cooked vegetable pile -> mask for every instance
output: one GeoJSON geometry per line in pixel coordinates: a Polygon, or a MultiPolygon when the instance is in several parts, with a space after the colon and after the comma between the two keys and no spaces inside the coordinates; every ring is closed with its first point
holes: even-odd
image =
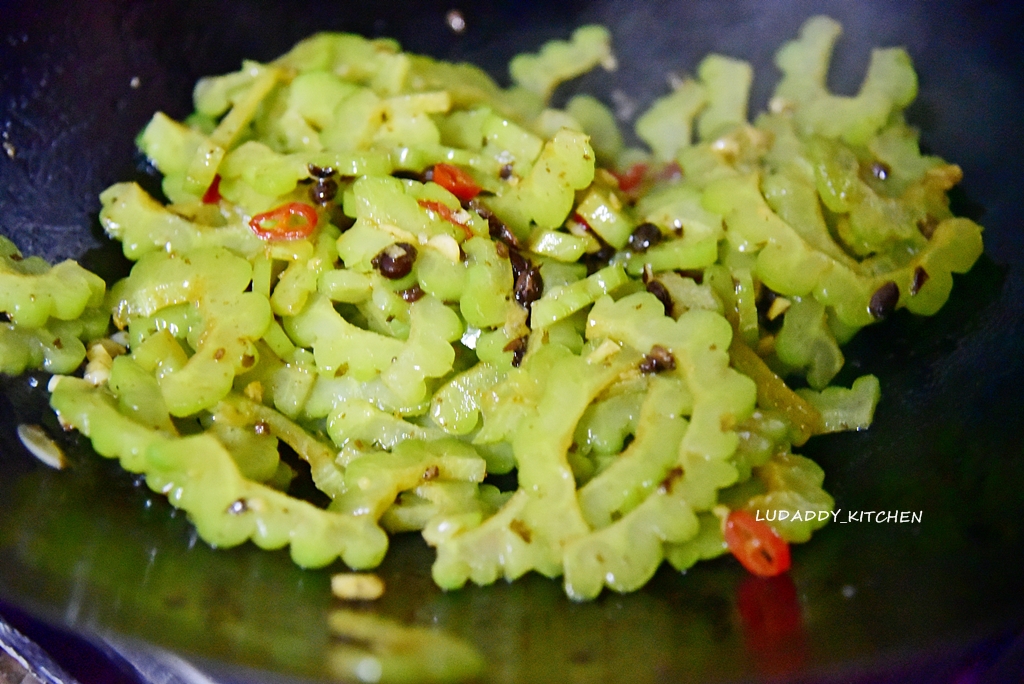
{"type": "Polygon", "coordinates": [[[158,112],[138,137],[139,147],[162,174],[162,198],[128,182],[103,192],[100,222],[134,263],[130,276],[111,286],[70,261],[52,267],[0,240],[0,371],[14,375],[38,367],[54,374],[51,402],[63,423],[89,436],[96,452],[119,462],[188,514],[202,538],[214,546],[288,547],[297,565],[321,568],[340,558],[353,569],[373,568],[385,557],[389,533],[419,531],[437,553],[432,576],[444,589],[516,578],[530,571],[561,578],[574,600],[641,588],[665,559],[679,570],[731,550],[751,572],[768,576],[787,570],[790,543],[806,541],[833,508],[818,465],[792,452],[814,434],[868,427],[880,393],[878,379],[864,375],[848,388],[829,385],[845,363],[840,345],[897,309],[933,315],[949,297],[953,274],[967,271],[982,252],[981,227],[950,212],[946,193],[962,177],[959,167],[923,154],[902,112],[916,96],[916,75],[903,49],[876,49],[858,95],[834,96],[824,84],[839,24],[816,16],[776,56],[782,76],[767,111],[748,121],[750,65],[715,54],[635,121],[635,132],[650,150],[625,147],[614,114],[595,98],[578,94],[557,110],[548,103],[557,85],[597,66],[614,67],[608,31],[591,25],[510,63],[513,87],[504,90],[476,67],[402,53],[394,42],[341,34],[314,35],[277,60],[197,83],[194,114],[179,123],[158,112]],[[327,507],[288,495],[298,477],[293,452],[306,463],[327,507]]]}

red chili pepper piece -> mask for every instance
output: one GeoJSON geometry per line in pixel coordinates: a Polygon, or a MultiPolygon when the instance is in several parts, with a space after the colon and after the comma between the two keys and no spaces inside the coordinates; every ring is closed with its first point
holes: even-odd
{"type": "Polygon", "coordinates": [[[438,214],[441,218],[462,229],[467,240],[473,237],[473,233],[468,223],[460,220],[455,211],[446,205],[438,201],[432,200],[418,200],[418,205],[427,210],[438,214]]]}
{"type": "Polygon", "coordinates": [[[291,202],[264,213],[253,216],[249,223],[251,229],[256,235],[265,240],[275,241],[301,239],[309,236],[315,228],[318,222],[318,216],[314,208],[309,205],[298,202],[291,202]]]}
{"type": "Polygon", "coordinates": [[[589,230],[593,230],[592,229],[587,220],[581,214],[573,212],[572,220],[580,224],[585,228],[589,230]]]}
{"type": "Polygon", "coordinates": [[[218,204],[222,197],[219,191],[219,187],[221,180],[221,176],[217,174],[204,194],[202,198],[202,204],[218,204]]]}
{"type": "Polygon", "coordinates": [[[756,519],[750,512],[743,510],[736,510],[731,512],[726,520],[724,532],[724,539],[732,553],[748,571],[757,576],[768,577],[779,575],[790,568],[791,558],[788,545],[770,526],[756,519]]]}
{"type": "Polygon", "coordinates": [[[649,167],[644,163],[635,163],[623,172],[617,172],[613,171],[612,174],[617,178],[620,191],[628,193],[637,189],[643,181],[649,167]]]}
{"type": "Polygon", "coordinates": [[[455,211],[446,205],[438,201],[432,200],[418,200],[418,205],[429,211],[437,213],[441,218],[461,227],[467,226],[463,221],[458,220],[455,211]]]}
{"type": "Polygon", "coordinates": [[[482,190],[469,174],[457,167],[446,163],[438,163],[433,168],[433,181],[453,194],[461,201],[468,201],[477,196],[482,190]]]}
{"type": "Polygon", "coordinates": [[[677,161],[671,161],[664,166],[658,175],[659,180],[673,180],[681,178],[683,174],[683,170],[677,161]]]}

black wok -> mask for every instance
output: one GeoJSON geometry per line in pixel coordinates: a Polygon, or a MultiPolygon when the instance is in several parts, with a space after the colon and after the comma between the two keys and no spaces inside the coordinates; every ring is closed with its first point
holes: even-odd
{"type": "MultiPolygon", "coordinates": [[[[729,557],[701,565],[682,576],[664,568],[642,591],[579,605],[566,600],[558,583],[534,575],[515,583],[443,593],[429,581],[430,550],[415,537],[397,539],[381,570],[390,590],[372,610],[409,623],[440,626],[474,643],[489,661],[485,681],[706,682],[773,678],[817,681],[1000,681],[1024,674],[1024,437],[1024,234],[1019,217],[1024,190],[1024,62],[1022,13],[1016,3],[911,1],[667,2],[465,3],[463,35],[448,30],[444,15],[455,3],[96,1],[86,3],[2,3],[0,16],[0,229],[28,254],[77,259],[111,277],[124,266],[97,227],[98,192],[115,181],[143,176],[132,138],[158,108],[179,119],[189,112],[191,86],[202,75],[235,70],[243,58],[270,59],[315,30],[331,29],[397,37],[406,49],[480,64],[501,80],[509,57],[588,22],[610,26],[621,66],[615,74],[596,72],[560,89],[558,97],[588,90],[606,101],[618,90],[642,107],[666,90],[666,74],[688,72],[711,49],[751,60],[756,65],[755,108],[762,108],[777,76],[770,55],[811,14],[828,13],[846,27],[832,79],[840,91],[856,90],[871,46],[906,45],[920,73],[920,96],[909,113],[928,149],[963,166],[965,180],[954,196],[954,209],[985,225],[986,253],[970,273],[957,279],[948,307],[929,320],[902,315],[856,336],[843,380],[871,371],[882,380],[883,400],[870,431],[817,439],[803,451],[821,463],[840,512],[914,511],[919,523],[836,522],[794,552],[794,569],[779,582],[752,581],[729,557]]],[[[185,519],[131,478],[67,440],[74,468],[52,472],[29,457],[13,433],[19,421],[55,426],[37,376],[3,380],[0,410],[0,608],[87,637],[125,635],[192,657],[236,681],[278,681],[273,676],[321,678],[330,641],[323,617],[332,606],[326,572],[300,571],[281,553],[263,553],[250,546],[216,552],[197,540],[185,519]]]]}

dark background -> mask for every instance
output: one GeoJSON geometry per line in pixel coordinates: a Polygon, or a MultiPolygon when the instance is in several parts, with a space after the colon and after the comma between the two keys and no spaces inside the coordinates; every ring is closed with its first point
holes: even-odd
{"type": "MultiPolygon", "coordinates": [[[[841,511],[920,510],[921,524],[832,524],[794,552],[794,569],[782,581],[751,581],[730,558],[702,564],[682,577],[664,568],[643,591],[575,605],[564,598],[560,584],[533,575],[520,582],[443,594],[429,582],[430,551],[415,537],[397,540],[381,571],[390,589],[375,611],[410,622],[443,626],[476,644],[488,659],[487,681],[729,681],[770,678],[810,681],[1015,681],[1024,673],[1024,525],[1024,419],[1024,234],[1020,218],[1024,184],[1022,9],[1013,2],[610,2],[539,3],[133,2],[98,0],[87,3],[0,3],[0,167],[0,229],[27,254],[77,258],[101,273],[117,272],[119,261],[98,230],[98,193],[110,183],[141,175],[132,139],[156,109],[180,119],[191,110],[190,91],[199,76],[236,70],[242,58],[272,59],[315,30],[332,29],[399,38],[405,49],[480,64],[505,83],[508,59],[592,21],[610,26],[621,68],[612,75],[599,70],[560,88],[557,98],[586,90],[609,103],[615,90],[636,101],[638,111],[667,90],[666,74],[692,72],[701,57],[712,50],[752,60],[756,71],[752,112],[762,108],[777,78],[771,55],[812,14],[827,13],[845,25],[832,76],[837,91],[855,92],[872,46],[906,45],[919,71],[920,95],[908,114],[929,150],[963,166],[966,178],[954,197],[956,209],[985,225],[986,253],[969,275],[958,278],[949,305],[932,319],[901,315],[854,338],[844,379],[870,371],[882,380],[883,399],[871,431],[817,439],[803,451],[820,462],[841,511]],[[446,11],[461,9],[468,29],[458,36],[444,24],[446,11]]],[[[13,431],[19,421],[57,427],[33,378],[2,379],[0,447],[0,602],[18,624],[33,629],[33,618],[79,635],[126,634],[190,655],[237,679],[266,679],[265,672],[320,678],[327,649],[328,573],[300,571],[281,553],[262,553],[250,547],[215,552],[196,540],[184,517],[68,435],[71,472],[52,472],[26,456],[13,431]]]]}

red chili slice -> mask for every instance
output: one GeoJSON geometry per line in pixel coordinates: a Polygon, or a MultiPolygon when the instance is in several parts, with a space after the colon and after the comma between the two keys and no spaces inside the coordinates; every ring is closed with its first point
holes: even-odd
{"type": "Polygon", "coordinates": [[[592,229],[585,217],[578,213],[574,212],[572,218],[572,220],[580,224],[585,228],[589,230],[593,230],[592,229]]]}
{"type": "Polygon", "coordinates": [[[443,219],[462,229],[467,239],[473,237],[473,233],[468,224],[458,219],[454,210],[439,201],[431,200],[418,200],[418,205],[429,211],[436,213],[443,219]]]}
{"type": "Polygon", "coordinates": [[[291,202],[264,213],[253,216],[249,223],[251,229],[256,235],[265,240],[275,241],[301,239],[309,236],[315,228],[318,222],[318,217],[314,208],[307,204],[296,202],[291,202]]]}
{"type": "Polygon", "coordinates": [[[671,161],[662,168],[658,175],[659,180],[670,180],[679,179],[683,174],[683,170],[677,161],[671,161]]]}
{"type": "Polygon", "coordinates": [[[643,181],[648,169],[647,163],[635,163],[623,172],[617,172],[613,171],[612,174],[617,178],[620,191],[628,193],[637,189],[643,181]]]}
{"type": "Polygon", "coordinates": [[[221,176],[217,174],[204,194],[202,198],[202,203],[207,204],[217,204],[222,198],[222,197],[219,191],[219,187],[221,180],[221,176]]]}
{"type": "Polygon", "coordinates": [[[433,168],[433,181],[453,194],[461,201],[468,201],[477,196],[482,190],[469,174],[457,167],[446,163],[438,163],[433,168]]]}
{"type": "Polygon", "coordinates": [[[455,211],[446,205],[436,200],[418,200],[418,205],[427,210],[439,214],[441,218],[461,227],[466,225],[456,218],[455,211]]]}
{"type": "Polygon", "coordinates": [[[763,577],[770,577],[778,575],[789,569],[791,565],[791,558],[788,545],[771,527],[755,518],[750,512],[743,510],[735,510],[730,513],[726,520],[724,532],[724,538],[731,552],[750,573],[763,577]]]}

